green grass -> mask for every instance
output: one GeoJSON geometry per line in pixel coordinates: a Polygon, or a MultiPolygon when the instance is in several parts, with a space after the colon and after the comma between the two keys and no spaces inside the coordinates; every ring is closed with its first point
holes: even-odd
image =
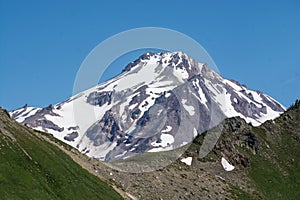
{"type": "MultiPolygon", "coordinates": [[[[272,154],[267,157],[261,153],[257,155],[251,155],[252,164],[249,171],[249,175],[254,181],[258,190],[263,194],[266,199],[299,199],[300,195],[300,146],[293,137],[293,133],[283,132],[284,133],[269,135],[266,139],[271,148],[272,154]]],[[[260,137],[260,141],[263,141],[262,137],[261,132],[256,133],[260,137]]],[[[262,153],[266,150],[261,149],[262,153]]]]}
{"type": "Polygon", "coordinates": [[[38,137],[32,132],[12,122],[6,121],[4,129],[0,129],[0,198],[3,199],[87,199],[122,199],[122,197],[117,193],[107,183],[102,181],[82,168],[67,155],[55,146],[38,137]],[[3,131],[11,133],[16,140],[15,141],[4,134],[3,131]]]}
{"type": "Polygon", "coordinates": [[[237,199],[246,200],[256,200],[257,198],[250,194],[242,190],[236,186],[231,185],[231,193],[236,195],[239,198],[237,199]]]}

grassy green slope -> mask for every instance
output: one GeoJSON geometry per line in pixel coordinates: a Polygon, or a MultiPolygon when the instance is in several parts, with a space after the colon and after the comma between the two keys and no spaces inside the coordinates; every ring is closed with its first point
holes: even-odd
{"type": "Polygon", "coordinates": [[[34,132],[27,128],[11,120],[1,108],[0,113],[0,195],[1,199],[122,199],[120,195],[113,190],[107,183],[103,182],[83,169],[68,156],[56,147],[44,140],[36,136],[34,132]]]}
{"type": "Polygon", "coordinates": [[[275,124],[271,123],[267,124],[260,128],[254,128],[253,131],[258,137],[261,144],[259,154],[254,156],[250,154],[252,162],[249,172],[249,176],[255,181],[257,189],[263,193],[266,199],[299,199],[300,195],[300,117],[300,111],[299,104],[292,107],[281,117],[275,120],[275,124]],[[268,144],[268,147],[264,144],[268,144]]]}

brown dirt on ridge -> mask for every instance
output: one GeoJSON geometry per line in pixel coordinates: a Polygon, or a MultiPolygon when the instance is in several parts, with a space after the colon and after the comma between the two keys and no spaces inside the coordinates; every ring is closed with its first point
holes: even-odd
{"type": "Polygon", "coordinates": [[[244,174],[243,170],[238,170],[230,172],[226,172],[221,166],[220,162],[203,162],[194,155],[192,166],[187,165],[178,160],[166,167],[157,171],[142,173],[131,173],[118,171],[109,167],[101,161],[87,157],[75,149],[67,150],[64,145],[62,145],[54,141],[47,136],[39,134],[45,139],[57,146],[70,156],[72,159],[85,169],[96,176],[112,185],[116,191],[120,193],[125,199],[209,199],[237,199],[238,197],[232,193],[231,185],[233,181],[231,180],[237,180],[239,186],[245,190],[247,180],[243,180],[244,174]]]}

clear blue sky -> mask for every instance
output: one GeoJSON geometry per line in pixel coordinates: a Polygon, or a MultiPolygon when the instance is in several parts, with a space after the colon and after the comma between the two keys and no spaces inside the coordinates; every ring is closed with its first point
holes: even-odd
{"type": "MultiPolygon", "coordinates": [[[[198,41],[210,54],[224,77],[236,80],[247,85],[250,89],[258,89],[268,94],[287,106],[293,103],[295,99],[300,98],[300,5],[299,1],[181,1],[156,1],[152,0],[120,1],[81,1],[28,1],[1,0],[0,7],[0,106],[10,110],[22,106],[26,103],[33,106],[43,107],[67,99],[71,94],[76,73],[87,54],[100,42],[113,35],[132,28],[150,26],[170,28],[184,33],[198,41]]],[[[132,54],[117,61],[103,79],[114,75],[138,55],[132,54]]]]}

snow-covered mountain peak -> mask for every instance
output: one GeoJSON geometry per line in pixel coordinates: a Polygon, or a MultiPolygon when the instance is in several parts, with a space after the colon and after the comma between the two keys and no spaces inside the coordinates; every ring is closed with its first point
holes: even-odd
{"type": "Polygon", "coordinates": [[[119,79],[118,84],[114,90],[121,91],[119,90],[125,88],[121,86],[124,86],[130,88],[145,84],[149,87],[157,87],[161,85],[173,87],[176,87],[180,84],[186,83],[190,79],[196,76],[204,78],[221,80],[222,78],[218,73],[212,70],[204,63],[199,63],[194,59],[190,57],[185,53],[181,52],[163,52],[155,54],[151,52],[147,52],[134,61],[128,64],[117,78],[119,79]]]}
{"type": "Polygon", "coordinates": [[[132,62],[127,65],[122,72],[128,72],[132,70],[137,68],[139,66],[146,67],[150,65],[150,64],[159,65],[159,67],[170,67],[176,70],[183,70],[190,74],[188,75],[191,76],[197,74],[201,72],[202,68],[206,66],[205,64],[199,63],[197,61],[190,57],[186,54],[182,52],[165,52],[157,53],[155,54],[151,52],[147,52],[139,57],[139,58],[132,62]]]}
{"type": "Polygon", "coordinates": [[[111,161],[122,159],[144,152],[163,151],[177,148],[191,141],[198,134],[216,125],[227,117],[238,116],[253,124],[258,125],[269,119],[273,119],[284,111],[284,107],[270,97],[258,91],[253,91],[235,81],[228,80],[212,70],[205,64],[198,62],[183,52],[169,52],[153,53],[149,52],[142,55],[136,60],[128,64],[124,69],[121,74],[101,84],[80,93],[61,103],[43,108],[24,107],[11,112],[11,116],[19,122],[27,125],[35,129],[41,130],[52,134],[57,138],[71,145],[89,156],[104,160],[111,161]]]}

